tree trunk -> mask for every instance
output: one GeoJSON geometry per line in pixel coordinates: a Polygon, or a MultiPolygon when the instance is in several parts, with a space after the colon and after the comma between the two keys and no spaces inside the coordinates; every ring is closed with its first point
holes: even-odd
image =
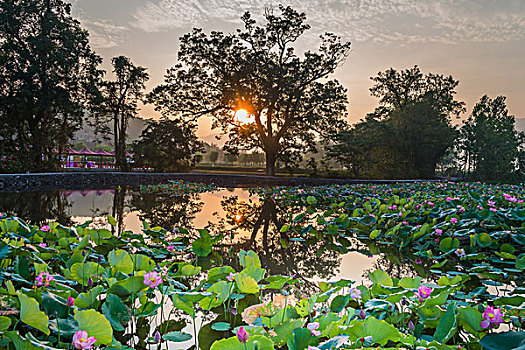
{"type": "Polygon", "coordinates": [[[271,149],[267,149],[266,151],[265,149],[266,155],[266,175],[271,176],[275,176],[275,166],[277,158],[277,153],[275,150],[271,149]]]}
{"type": "Polygon", "coordinates": [[[119,166],[119,138],[118,117],[118,112],[113,115],[113,121],[114,145],[115,161],[115,165],[118,170],[119,166]]]}

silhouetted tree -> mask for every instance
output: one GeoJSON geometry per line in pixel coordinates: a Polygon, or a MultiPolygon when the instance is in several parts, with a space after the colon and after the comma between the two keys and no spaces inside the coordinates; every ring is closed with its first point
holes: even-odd
{"type": "Polygon", "coordinates": [[[456,131],[445,113],[436,108],[437,104],[431,97],[408,103],[403,109],[394,109],[384,121],[392,126],[391,133],[387,139],[387,146],[393,150],[397,156],[398,165],[402,167],[402,173],[404,177],[415,177],[428,178],[434,176],[437,163],[447,152],[454,145],[454,141],[457,135],[456,131]]]}
{"type": "Polygon", "coordinates": [[[471,114],[461,129],[461,139],[459,145],[462,165],[467,174],[472,174],[476,179],[485,180],[500,180],[509,179],[516,174],[521,156],[520,151],[523,144],[523,134],[515,130],[515,117],[509,114],[505,101],[505,97],[501,95],[492,100],[485,94],[474,107],[471,114]]]}
{"type": "Polygon", "coordinates": [[[284,158],[293,162],[314,146],[317,135],[325,136],[344,125],[347,98],[345,89],[335,80],[326,80],[348,55],[350,43],[341,43],[338,37],[328,33],[321,36],[321,44],[318,52],[307,51],[302,58],[296,54],[293,45],[309,27],[305,22],[306,16],[289,7],[280,6],[278,15],[268,8],[264,15],[266,23],[260,27],[247,11],[241,18],[245,26],[234,34],[214,32],[209,35],[204,34],[201,29],[196,29],[182,37],[178,58],[180,63],[168,71],[164,84],[157,87],[148,98],[162,114],[193,120],[204,115],[215,117],[213,127],[221,127],[230,137],[224,148],[234,154],[240,150],[262,149],[266,155],[266,173],[274,176],[276,160],[284,158]],[[241,109],[245,110],[252,122],[239,123],[236,114],[241,109]]]}
{"type": "Polygon", "coordinates": [[[372,178],[374,172],[372,169],[377,165],[382,165],[384,162],[377,162],[374,152],[379,149],[382,153],[384,146],[384,137],[387,125],[373,118],[367,118],[352,126],[349,130],[336,134],[332,140],[332,144],[328,146],[327,154],[327,158],[336,160],[350,171],[355,178],[365,175],[372,178]]]}
{"type": "Polygon", "coordinates": [[[392,68],[371,78],[376,83],[370,90],[372,95],[379,98],[379,106],[363,121],[344,133],[333,137],[334,143],[330,148],[329,156],[338,160],[347,166],[355,177],[370,165],[367,172],[369,177],[394,178],[399,177],[419,177],[426,178],[434,176],[437,163],[453,146],[457,133],[451,123],[451,117],[464,111],[464,103],[455,100],[457,81],[450,77],[430,73],[424,76],[418,67],[397,71],[392,68]]]}
{"type": "Polygon", "coordinates": [[[465,112],[464,102],[454,100],[456,93],[455,88],[460,83],[451,76],[446,77],[442,75],[430,73],[424,76],[417,65],[412,68],[399,71],[391,68],[383,72],[379,72],[377,76],[370,79],[376,84],[370,89],[372,96],[380,98],[379,105],[372,114],[375,118],[382,118],[387,116],[394,110],[402,111],[413,103],[425,100],[438,111],[445,114],[448,118],[453,115],[459,116],[460,113],[465,112]]]}
{"type": "Polygon", "coordinates": [[[152,167],[155,171],[168,172],[175,172],[188,171],[192,165],[196,162],[196,153],[203,150],[203,143],[198,140],[193,127],[187,125],[183,125],[178,121],[164,119],[157,121],[149,121],[146,128],[142,133],[140,140],[133,143],[133,158],[137,167],[152,167]]]}
{"type": "Polygon", "coordinates": [[[0,7],[0,153],[9,157],[8,171],[41,171],[58,169],[60,162],[59,154],[63,154],[73,134],[80,126],[91,97],[96,91],[96,86],[102,73],[97,67],[102,60],[90,49],[87,31],[82,29],[79,22],[71,16],[71,5],[61,0],[2,0],[0,7]]]}
{"type": "Polygon", "coordinates": [[[209,154],[209,159],[214,165],[217,161],[219,156],[219,153],[216,151],[211,151],[209,154]]]}
{"type": "Polygon", "coordinates": [[[139,66],[135,66],[126,56],[117,56],[112,59],[113,73],[115,77],[115,81],[105,81],[102,86],[104,111],[113,123],[113,130],[116,165],[119,169],[126,171],[129,168],[126,160],[126,140],[128,123],[130,118],[137,116],[138,110],[138,102],[142,99],[146,81],[150,78],[146,72],[146,68],[139,66]]]}

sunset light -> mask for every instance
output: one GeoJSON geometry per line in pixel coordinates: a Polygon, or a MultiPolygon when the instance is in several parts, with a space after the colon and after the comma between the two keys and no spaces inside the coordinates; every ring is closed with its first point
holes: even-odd
{"type": "Polygon", "coordinates": [[[525,134],[525,0],[337,0],[333,1],[205,0],[0,0],[0,335],[1,349],[17,348],[79,349],[290,350],[414,349],[525,350],[525,134]]]}
{"type": "Polygon", "coordinates": [[[236,111],[235,116],[235,121],[240,124],[249,124],[254,122],[254,119],[252,115],[248,114],[247,110],[243,109],[240,109],[236,111]]]}

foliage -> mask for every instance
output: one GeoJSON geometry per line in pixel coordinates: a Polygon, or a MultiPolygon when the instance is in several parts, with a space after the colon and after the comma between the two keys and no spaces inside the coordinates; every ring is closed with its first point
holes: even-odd
{"type": "MultiPolygon", "coordinates": [[[[3,244],[10,249],[1,249],[2,305],[20,311],[20,317],[9,314],[0,319],[0,333],[2,345],[68,348],[76,331],[81,329],[97,339],[97,345],[114,349],[143,348],[155,343],[190,341],[204,349],[240,348],[260,348],[306,349],[308,345],[320,348],[420,348],[455,349],[460,345],[469,348],[480,342],[489,348],[505,343],[510,350],[524,343],[523,321],[525,301],[523,289],[525,262],[525,212],[523,208],[525,190],[522,186],[429,182],[385,185],[336,185],[311,188],[259,188],[250,190],[269,203],[279,202],[298,214],[279,217],[283,246],[296,244],[310,247],[310,255],[349,252],[351,239],[367,244],[357,249],[365,254],[376,253],[383,247],[396,247],[420,276],[395,276],[383,270],[369,271],[367,287],[350,280],[320,281],[309,287],[310,282],[299,275],[272,275],[255,252],[240,249],[230,267],[225,261],[229,255],[219,253],[226,235],[184,226],[172,231],[145,223],[142,232],[125,231],[114,235],[108,230],[84,224],[69,228],[53,222],[42,228],[30,225],[15,217],[2,217],[0,224],[3,244]],[[49,286],[35,286],[35,277],[45,270],[52,276],[49,286]],[[490,318],[492,326],[482,327],[490,306],[499,309],[502,318],[490,318]],[[161,277],[156,286],[145,280],[145,273],[153,271],[161,277]],[[247,331],[249,338],[236,336],[241,325],[247,331]],[[69,297],[74,298],[74,305],[65,304],[69,297]],[[204,324],[197,330],[197,316],[204,324]]],[[[171,191],[170,186],[184,192],[206,190],[205,185],[173,184],[156,188],[171,191]]]]}
{"type": "Polygon", "coordinates": [[[194,127],[183,125],[178,121],[163,119],[158,121],[150,120],[141,135],[141,139],[137,141],[133,144],[133,154],[134,166],[150,168],[158,172],[182,172],[189,171],[190,167],[200,160],[195,154],[203,150],[203,143],[196,138],[194,127]]]}
{"type": "Polygon", "coordinates": [[[71,15],[71,5],[61,0],[7,0],[0,3],[0,85],[0,154],[7,156],[0,165],[4,172],[16,172],[56,170],[60,163],[59,155],[64,153],[74,132],[79,129],[85,111],[91,109],[97,86],[102,73],[97,67],[102,60],[91,49],[88,39],[88,34],[71,15]]]}
{"type": "Polygon", "coordinates": [[[217,162],[219,155],[218,151],[213,151],[213,150],[209,152],[209,157],[210,163],[211,161],[214,165],[217,162]]]}
{"type": "Polygon", "coordinates": [[[442,157],[452,148],[457,133],[451,123],[451,115],[458,115],[464,110],[463,103],[454,99],[455,89],[458,84],[451,76],[447,77],[430,73],[424,76],[417,66],[410,69],[399,71],[392,69],[380,73],[371,79],[376,83],[371,89],[372,95],[380,99],[380,104],[373,113],[369,114],[366,119],[356,124],[352,128],[333,137],[334,144],[329,148],[328,157],[337,160],[351,171],[354,177],[365,176],[369,178],[432,178],[435,174],[436,166],[442,157]]]}
{"type": "Polygon", "coordinates": [[[353,177],[359,178],[364,175],[368,177],[373,177],[377,170],[373,169],[380,164],[383,166],[384,162],[379,162],[378,158],[381,152],[385,156],[384,141],[382,136],[386,134],[387,125],[372,118],[368,118],[351,126],[351,128],[338,134],[334,135],[333,143],[328,146],[327,158],[334,159],[344,166],[351,172],[353,177]]]}
{"type": "MultiPolygon", "coordinates": [[[[100,113],[111,121],[113,125],[113,130],[116,165],[119,169],[128,170],[128,165],[126,159],[126,142],[127,130],[129,119],[136,116],[138,112],[138,102],[142,100],[144,88],[149,76],[146,72],[146,68],[134,65],[129,58],[122,56],[117,56],[112,59],[114,81],[104,81],[101,87],[102,97],[100,108],[100,113]]],[[[102,125],[105,123],[96,123],[102,125]]]]}
{"type": "Polygon", "coordinates": [[[349,51],[350,43],[341,43],[338,37],[328,33],[321,36],[321,44],[318,52],[307,51],[302,58],[296,54],[293,45],[309,27],[305,22],[305,15],[288,7],[280,6],[278,15],[268,8],[264,15],[266,22],[264,26],[259,26],[248,11],[241,17],[244,27],[232,35],[216,31],[207,36],[201,29],[195,29],[181,38],[181,45],[178,55],[179,63],[167,72],[164,85],[157,86],[149,96],[149,100],[164,115],[192,121],[201,116],[208,115],[214,118],[213,126],[222,128],[230,137],[225,149],[232,154],[242,150],[262,149],[265,153],[268,175],[275,175],[275,162],[295,163],[306,150],[313,148],[317,135],[326,136],[328,132],[338,130],[344,123],[343,118],[346,114],[346,90],[335,80],[326,80],[329,76],[345,58],[349,51]],[[251,121],[243,123],[236,121],[236,113],[246,112],[251,121]]]}
{"type": "Polygon", "coordinates": [[[411,68],[399,71],[391,68],[383,72],[379,72],[376,77],[371,78],[376,84],[370,89],[372,96],[380,98],[379,105],[373,113],[373,117],[380,118],[387,117],[393,110],[403,110],[408,106],[416,102],[426,101],[430,103],[434,109],[448,117],[452,115],[458,115],[464,111],[464,103],[455,100],[456,88],[459,83],[450,76],[446,77],[442,75],[430,73],[424,76],[417,65],[411,68]]]}
{"type": "Polygon", "coordinates": [[[140,187],[141,192],[148,193],[154,193],[169,194],[173,196],[184,194],[189,194],[207,192],[211,192],[217,189],[216,185],[211,184],[195,183],[183,181],[179,181],[171,180],[167,184],[149,185],[140,187]]]}
{"type": "Polygon", "coordinates": [[[458,147],[461,153],[461,162],[466,174],[471,174],[474,178],[482,180],[506,180],[513,179],[516,175],[518,170],[522,173],[523,167],[520,161],[523,157],[521,148],[524,142],[524,134],[515,130],[515,117],[509,114],[505,101],[505,97],[501,96],[491,99],[485,94],[474,107],[471,114],[461,129],[461,137],[458,147]]]}

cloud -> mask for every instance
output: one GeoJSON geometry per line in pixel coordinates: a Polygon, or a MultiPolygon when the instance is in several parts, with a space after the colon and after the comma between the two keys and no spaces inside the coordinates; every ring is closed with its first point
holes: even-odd
{"type": "Polygon", "coordinates": [[[147,0],[144,4],[138,7],[132,15],[132,26],[147,32],[161,32],[176,28],[201,27],[207,23],[222,21],[238,24],[240,15],[246,10],[259,15],[263,8],[270,6],[276,7],[280,3],[291,6],[306,13],[308,21],[312,26],[311,34],[317,35],[322,32],[331,31],[353,41],[368,41],[379,43],[443,42],[448,43],[495,41],[506,42],[525,38],[525,1],[520,0],[330,0],[191,0],[147,0]]]}
{"type": "Polygon", "coordinates": [[[90,42],[91,46],[96,49],[105,48],[110,48],[119,46],[125,38],[129,30],[129,26],[115,24],[114,20],[96,19],[91,16],[87,15],[83,9],[81,0],[65,0],[72,5],[72,11],[75,18],[79,20],[84,29],[88,30],[90,42]]]}
{"type": "Polygon", "coordinates": [[[106,20],[94,20],[80,17],[80,21],[83,27],[89,31],[90,35],[90,44],[95,48],[110,48],[119,46],[125,38],[126,34],[129,29],[127,27],[113,24],[106,20]]]}

